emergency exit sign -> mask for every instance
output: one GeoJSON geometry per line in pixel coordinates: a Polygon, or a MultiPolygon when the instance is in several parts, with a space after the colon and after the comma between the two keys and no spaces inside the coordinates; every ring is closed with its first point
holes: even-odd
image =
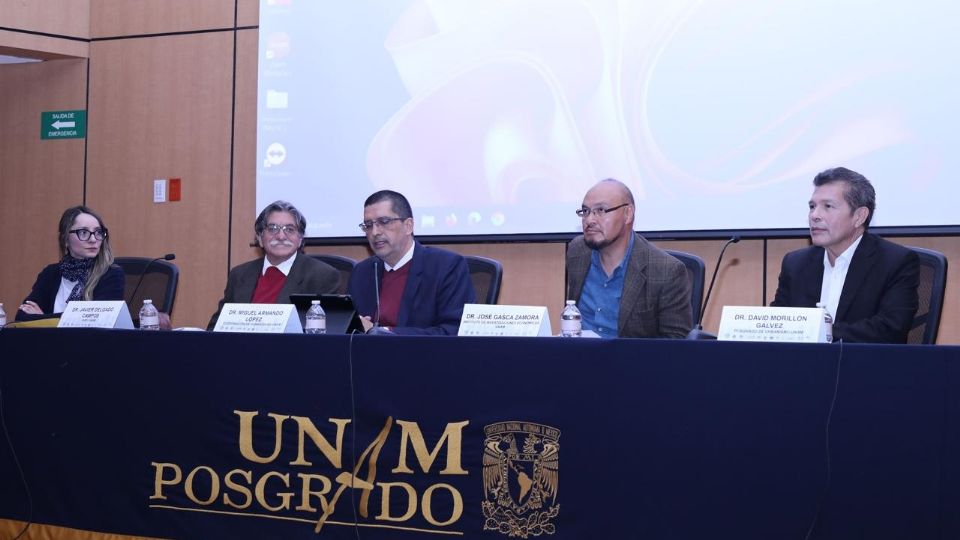
{"type": "Polygon", "coordinates": [[[74,110],[72,111],[50,111],[41,113],[41,128],[40,132],[42,140],[49,139],[57,139],[84,138],[86,133],[86,110],[74,110]]]}

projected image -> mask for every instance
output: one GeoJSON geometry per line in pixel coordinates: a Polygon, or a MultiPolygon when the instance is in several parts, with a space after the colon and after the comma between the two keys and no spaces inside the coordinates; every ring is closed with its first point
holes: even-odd
{"type": "Polygon", "coordinates": [[[284,197],[305,211],[313,237],[357,236],[364,197],[381,188],[402,191],[413,203],[419,235],[576,232],[580,223],[574,214],[586,190],[600,178],[615,177],[630,185],[637,199],[637,229],[651,231],[804,228],[812,177],[822,169],[841,164],[864,173],[878,188],[877,226],[956,224],[947,202],[959,164],[953,156],[956,78],[947,55],[960,39],[950,27],[959,9],[951,3],[925,0],[907,7],[861,3],[736,1],[719,4],[690,1],[635,2],[552,0],[412,1],[372,0],[337,3],[297,1],[261,3],[257,207],[284,197]]]}

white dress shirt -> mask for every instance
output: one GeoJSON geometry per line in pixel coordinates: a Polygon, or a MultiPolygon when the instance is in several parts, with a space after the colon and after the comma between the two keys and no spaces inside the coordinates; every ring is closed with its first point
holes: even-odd
{"type": "Polygon", "coordinates": [[[862,239],[862,234],[836,259],[834,265],[830,264],[827,250],[824,251],[823,267],[824,265],[820,302],[826,305],[827,312],[831,314],[832,318],[837,322],[836,314],[841,295],[852,258],[862,239]]]}

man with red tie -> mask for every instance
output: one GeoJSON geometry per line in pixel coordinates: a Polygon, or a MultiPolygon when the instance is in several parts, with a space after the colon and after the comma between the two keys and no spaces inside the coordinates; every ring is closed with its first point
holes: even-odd
{"type": "Polygon", "coordinates": [[[291,303],[290,294],[331,294],[337,291],[339,284],[339,272],[327,264],[300,253],[303,243],[307,220],[293,205],[285,201],[275,201],[263,209],[255,223],[255,242],[263,249],[264,257],[241,264],[230,271],[223,297],[208,325],[208,331],[214,328],[224,303],[291,303]]]}

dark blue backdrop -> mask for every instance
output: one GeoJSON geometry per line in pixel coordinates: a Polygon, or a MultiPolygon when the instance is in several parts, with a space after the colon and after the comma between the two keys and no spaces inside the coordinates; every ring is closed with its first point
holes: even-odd
{"type": "MultiPolygon", "coordinates": [[[[367,516],[357,515],[361,538],[447,537],[507,538],[502,511],[492,522],[483,512],[484,500],[497,507],[484,480],[500,470],[489,460],[501,459],[513,500],[524,500],[516,480],[523,469],[544,500],[535,525],[530,507],[515,515],[516,537],[569,538],[803,538],[823,500],[813,538],[960,538],[960,349],[953,347],[785,344],[536,338],[455,338],[231,335],[88,330],[10,329],[0,331],[0,384],[7,427],[33,497],[33,521],[93,531],[178,538],[355,538],[354,513],[364,491],[345,487],[319,535],[313,531],[323,509],[318,491],[329,501],[358,460],[358,478],[372,480],[367,516]],[[513,426],[519,453],[509,454],[507,442],[492,444],[485,426],[513,426]],[[255,462],[240,450],[240,413],[253,414],[250,450],[264,463],[255,462]],[[301,425],[311,425],[336,455],[338,432],[342,437],[339,465],[328,460],[301,425]],[[839,388],[830,431],[831,482],[827,478],[826,425],[834,388],[839,388]],[[552,441],[527,437],[533,425],[554,428],[552,441]],[[559,452],[551,466],[543,442],[551,442],[559,452]],[[388,423],[381,448],[364,454],[388,423]],[[557,469],[554,484],[546,480],[549,467],[557,469]],[[417,457],[417,434],[422,435],[422,460],[417,457]],[[280,446],[273,458],[279,422],[280,446]]],[[[29,506],[6,440],[0,446],[0,518],[27,520],[29,506]]]]}

